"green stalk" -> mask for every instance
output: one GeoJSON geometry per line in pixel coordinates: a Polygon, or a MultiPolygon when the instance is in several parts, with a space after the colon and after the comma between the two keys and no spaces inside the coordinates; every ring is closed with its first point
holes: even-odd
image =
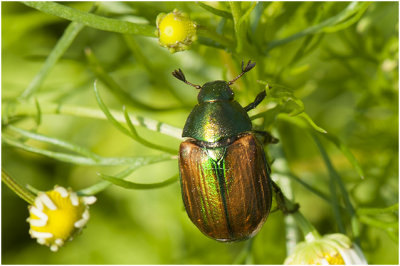
{"type": "Polygon", "coordinates": [[[56,45],[46,59],[46,60],[39,72],[34,78],[28,86],[19,97],[19,99],[27,99],[35,92],[39,89],[43,82],[50,72],[51,70],[61,57],[64,54],[81,30],[83,29],[84,25],[76,22],[72,22],[66,29],[64,33],[58,41],[56,45]]]}
{"type": "Polygon", "coordinates": [[[93,28],[101,30],[108,31],[125,34],[130,34],[141,35],[151,37],[156,37],[155,34],[156,27],[144,24],[139,24],[100,16],[80,11],[58,3],[45,1],[46,2],[39,2],[29,1],[27,2],[22,2],[26,5],[48,14],[54,15],[68,20],[74,21],[93,28]]]}
{"type": "Polygon", "coordinates": [[[292,215],[296,221],[304,236],[306,241],[309,242],[310,242],[321,237],[317,230],[313,227],[311,223],[298,211],[292,214],[292,215]]]}
{"type": "MultiPolygon", "coordinates": [[[[57,114],[73,116],[106,120],[107,118],[101,110],[97,108],[83,107],[74,105],[51,103],[53,102],[41,103],[41,115],[50,114],[57,114]]],[[[181,135],[182,129],[175,127],[159,121],[131,114],[129,114],[132,123],[136,126],[141,126],[153,131],[159,132],[162,134],[170,136],[180,140],[182,139],[181,135]]],[[[29,116],[36,117],[37,113],[37,108],[35,103],[29,103],[18,104],[10,108],[8,115],[7,112],[7,105],[3,103],[2,112],[10,117],[17,116],[29,116]]],[[[110,112],[116,120],[121,123],[126,123],[124,115],[122,112],[114,110],[110,110],[110,112]]]]}
{"type": "Polygon", "coordinates": [[[35,195],[31,192],[17,183],[9,174],[8,175],[4,169],[2,169],[2,182],[6,184],[11,190],[17,194],[17,195],[28,203],[32,205],[33,204],[35,199],[35,195]]]}
{"type": "Polygon", "coordinates": [[[241,7],[241,2],[231,1],[230,4],[232,14],[234,23],[234,26],[237,44],[236,48],[236,52],[240,54],[243,48],[243,40],[241,32],[241,24],[243,23],[240,23],[242,14],[241,7]]]}
{"type": "Polygon", "coordinates": [[[385,208],[361,208],[357,209],[357,214],[362,215],[375,215],[387,213],[393,213],[398,212],[399,204],[397,203],[395,204],[385,208]]]}

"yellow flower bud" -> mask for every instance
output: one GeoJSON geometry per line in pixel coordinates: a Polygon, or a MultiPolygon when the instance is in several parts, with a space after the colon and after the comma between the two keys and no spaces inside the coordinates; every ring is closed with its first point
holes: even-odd
{"type": "Polygon", "coordinates": [[[173,12],[166,14],[162,13],[158,15],[157,20],[157,34],[159,38],[159,42],[161,46],[168,48],[172,53],[188,49],[192,42],[197,39],[196,30],[196,24],[192,21],[189,18],[186,14],[182,13],[175,9],[173,12]]]}
{"type": "Polygon", "coordinates": [[[40,192],[36,198],[33,205],[28,206],[29,210],[30,216],[27,220],[30,225],[30,230],[29,232],[32,238],[36,238],[38,243],[44,245],[49,246],[52,251],[56,251],[68,240],[72,240],[74,235],[79,232],[86,224],[89,219],[89,214],[88,205],[93,204],[96,200],[95,196],[85,197],[80,197],[74,192],[59,186],[56,186],[53,190],[45,192],[40,192]]]}

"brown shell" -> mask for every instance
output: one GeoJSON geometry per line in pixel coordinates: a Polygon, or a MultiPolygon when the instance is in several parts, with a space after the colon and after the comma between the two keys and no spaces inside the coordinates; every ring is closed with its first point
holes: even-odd
{"type": "Polygon", "coordinates": [[[238,139],[226,147],[225,153],[222,159],[216,162],[207,154],[207,149],[197,145],[195,140],[187,140],[181,144],[179,160],[182,195],[187,214],[194,224],[207,236],[220,241],[235,241],[248,239],[253,236],[260,230],[268,215],[271,207],[271,186],[264,153],[262,146],[253,134],[249,133],[238,139]]]}

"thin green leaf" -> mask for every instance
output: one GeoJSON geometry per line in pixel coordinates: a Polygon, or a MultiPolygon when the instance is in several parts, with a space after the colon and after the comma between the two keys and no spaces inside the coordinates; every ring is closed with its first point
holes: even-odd
{"type": "MultiPolygon", "coordinates": [[[[101,181],[91,186],[81,190],[76,193],[81,196],[94,195],[104,190],[113,184],[110,181],[102,180],[101,181]]],[[[158,162],[154,162],[148,161],[148,163],[144,164],[130,166],[121,172],[114,176],[117,178],[122,179],[123,179],[127,177],[136,170],[143,166],[155,163],[157,163],[158,162]]]]}
{"type": "Polygon", "coordinates": [[[346,209],[352,218],[355,217],[355,210],[350,200],[349,194],[346,189],[340,176],[335,169],[324,147],[315,134],[311,134],[321,154],[330,176],[330,188],[332,196],[332,204],[334,213],[337,219],[338,225],[341,232],[344,233],[344,228],[343,221],[340,214],[338,204],[338,198],[336,192],[336,183],[339,187],[344,200],[346,209]]]}
{"type": "Polygon", "coordinates": [[[243,48],[243,30],[241,26],[242,26],[241,19],[242,14],[241,5],[242,2],[230,1],[230,5],[234,23],[234,27],[237,45],[236,46],[236,52],[241,53],[241,52],[243,48]]]}
{"type": "Polygon", "coordinates": [[[36,126],[39,126],[41,124],[42,116],[41,109],[38,101],[35,97],[35,103],[37,110],[36,122],[36,126]]]}
{"type": "Polygon", "coordinates": [[[94,87],[94,89],[97,101],[101,109],[112,124],[123,133],[129,136],[135,140],[143,144],[144,145],[154,149],[160,150],[171,154],[177,154],[177,151],[172,149],[157,145],[147,141],[140,137],[138,135],[126,110],[124,108],[124,113],[125,121],[128,125],[129,129],[125,127],[115,119],[107,107],[102,100],[99,93],[95,82],[94,87]]]}
{"type": "Polygon", "coordinates": [[[90,48],[85,49],[85,54],[90,64],[92,70],[98,79],[102,81],[107,87],[113,95],[117,97],[122,103],[138,108],[151,111],[163,111],[177,109],[175,108],[160,108],[151,106],[140,101],[134,98],[121,87],[105,70],[100,63],[90,48]]]}
{"type": "Polygon", "coordinates": [[[128,181],[115,177],[108,175],[100,174],[101,177],[106,180],[116,185],[129,189],[141,189],[139,190],[151,189],[160,188],[175,183],[178,179],[178,175],[174,175],[174,176],[164,181],[157,183],[144,184],[140,183],[136,183],[128,181]]]}
{"type": "MultiPolygon", "coordinates": [[[[84,25],[80,24],[76,22],[72,22],[66,29],[64,33],[58,41],[56,45],[46,59],[42,67],[39,72],[34,78],[28,86],[19,97],[21,99],[27,99],[35,92],[39,89],[43,82],[60,58],[64,54],[80,31],[83,29],[84,25]]],[[[27,3],[33,3],[32,1],[27,3]]],[[[46,3],[51,3],[50,1],[46,3]]]]}
{"type": "Polygon", "coordinates": [[[330,197],[321,192],[305,182],[300,178],[290,173],[285,173],[278,171],[274,170],[274,174],[283,175],[288,177],[293,180],[294,180],[300,184],[305,188],[327,202],[330,203],[331,201],[330,197]]]}
{"type": "Polygon", "coordinates": [[[252,256],[252,245],[253,247],[254,238],[251,238],[245,242],[245,244],[240,252],[235,259],[233,263],[234,264],[254,264],[252,256]]]}
{"type": "Polygon", "coordinates": [[[37,133],[24,130],[11,125],[10,124],[7,128],[12,130],[13,131],[18,133],[24,137],[51,144],[73,151],[79,154],[83,155],[92,159],[97,162],[99,158],[99,156],[93,153],[87,149],[83,147],[76,145],[66,141],[55,138],[50,137],[37,133]]]}
{"type": "MultiPolygon", "coordinates": [[[[124,39],[128,47],[132,53],[136,60],[137,60],[144,66],[147,71],[149,75],[148,76],[155,85],[168,89],[168,90],[175,98],[179,100],[179,102],[184,103],[188,100],[184,97],[179,93],[170,85],[170,81],[163,75],[153,75],[159,71],[151,62],[151,57],[146,56],[143,52],[143,47],[139,45],[135,39],[132,35],[123,35],[124,39]]],[[[174,110],[183,108],[184,106],[165,108],[165,110],[174,110]]],[[[162,110],[162,108],[158,108],[158,110],[162,110]]]]}
{"type": "Polygon", "coordinates": [[[257,3],[258,2],[253,2],[255,3],[252,3],[250,7],[247,10],[241,17],[239,21],[239,25],[240,24],[244,23],[247,18],[248,18],[255,7],[256,7],[257,3]]]}
{"type": "Polygon", "coordinates": [[[96,99],[100,108],[103,112],[107,118],[110,123],[112,124],[123,133],[131,137],[132,137],[132,133],[125,127],[115,119],[108,108],[104,103],[101,98],[99,92],[97,88],[97,81],[95,81],[94,86],[94,90],[96,98],[96,99]]]}
{"type": "Polygon", "coordinates": [[[226,11],[217,9],[209,5],[205,4],[202,2],[196,2],[198,5],[211,13],[212,13],[218,16],[230,19],[234,19],[232,17],[232,14],[226,11]]]}
{"type": "Polygon", "coordinates": [[[391,229],[397,229],[399,225],[398,222],[387,222],[379,220],[378,219],[367,216],[361,216],[359,221],[365,224],[379,228],[386,230],[391,229]]]}
{"type": "Polygon", "coordinates": [[[347,28],[358,21],[359,21],[362,16],[368,8],[370,4],[369,2],[364,2],[360,7],[360,8],[354,16],[347,20],[343,22],[331,27],[327,27],[323,29],[324,32],[328,32],[329,33],[339,31],[347,28]]]}
{"type": "Polygon", "coordinates": [[[357,173],[360,177],[362,179],[364,179],[364,173],[361,167],[361,166],[356,159],[348,147],[341,142],[337,137],[328,133],[329,134],[323,134],[324,137],[328,140],[335,144],[335,145],[343,154],[349,161],[355,169],[357,173]]]}
{"type": "Polygon", "coordinates": [[[310,126],[317,131],[325,134],[326,132],[327,134],[327,131],[317,125],[316,124],[305,112],[303,112],[298,115],[298,116],[302,118],[306,121],[307,121],[310,126]]]}
{"type": "Polygon", "coordinates": [[[128,126],[131,132],[131,137],[140,143],[150,148],[166,152],[171,154],[175,155],[179,152],[176,150],[172,149],[162,146],[152,143],[146,140],[139,136],[134,126],[131,121],[128,113],[125,107],[124,108],[124,115],[128,126]]]}
{"type": "Polygon", "coordinates": [[[45,1],[47,2],[24,2],[24,4],[48,14],[54,15],[68,20],[74,21],[93,28],[101,30],[115,32],[125,34],[144,35],[142,36],[156,37],[155,33],[156,27],[144,24],[139,24],[100,16],[80,11],[58,3],[45,1]]]}
{"type": "Polygon", "coordinates": [[[290,42],[308,35],[323,32],[325,28],[331,27],[340,23],[346,20],[351,17],[360,10],[364,9],[366,5],[369,5],[369,3],[363,2],[351,2],[346,8],[336,15],[316,25],[310,27],[304,30],[294,34],[286,38],[273,41],[269,43],[266,49],[266,52],[276,47],[290,42]]]}
{"type": "Polygon", "coordinates": [[[219,34],[215,31],[208,28],[204,26],[199,26],[197,31],[199,36],[198,37],[198,42],[208,46],[225,49],[232,51],[234,50],[233,42],[235,42],[233,40],[223,35],[219,34]]]}
{"type": "MultiPolygon", "coordinates": [[[[51,102],[42,103],[41,108],[42,114],[52,114],[65,115],[98,119],[108,119],[105,115],[103,111],[96,108],[85,107],[74,105],[62,104],[51,102]]],[[[141,126],[153,131],[155,131],[175,138],[181,140],[182,129],[170,125],[156,120],[130,114],[132,123],[136,126],[141,126]]],[[[27,103],[15,105],[11,103],[2,105],[2,110],[3,114],[7,113],[7,115],[11,117],[28,116],[35,117],[37,114],[36,106],[32,103],[28,102],[27,103]]],[[[122,112],[114,110],[110,110],[111,115],[112,114],[116,121],[124,123],[125,119],[122,112]]]]}
{"type": "Polygon", "coordinates": [[[123,157],[102,157],[98,156],[98,160],[96,161],[91,158],[63,153],[50,151],[30,146],[7,137],[3,133],[2,137],[2,141],[12,146],[23,149],[23,150],[50,157],[51,158],[61,161],[71,163],[82,165],[112,166],[121,165],[143,164],[148,161],[155,162],[159,162],[173,159],[177,159],[174,157],[169,155],[163,154],[155,156],[123,157]]]}
{"type": "Polygon", "coordinates": [[[362,215],[376,215],[388,213],[398,213],[399,204],[397,203],[385,208],[358,208],[357,210],[357,214],[362,215]]]}

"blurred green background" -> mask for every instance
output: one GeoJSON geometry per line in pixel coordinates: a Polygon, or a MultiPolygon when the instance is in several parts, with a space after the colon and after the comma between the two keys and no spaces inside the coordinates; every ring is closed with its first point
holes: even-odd
{"type": "MultiPolygon", "coordinates": [[[[156,108],[181,107],[177,109],[158,111],[146,110],[120,98],[104,83],[99,84],[100,95],[108,107],[120,111],[125,104],[131,113],[182,128],[191,107],[195,105],[197,91],[172,77],[170,72],[181,67],[189,81],[199,84],[218,79],[229,79],[239,73],[241,59],[255,61],[258,66],[234,87],[236,98],[243,106],[250,103],[265,86],[256,80],[268,82],[273,89],[283,87],[304,103],[305,110],[315,123],[350,149],[364,173],[363,179],[342,152],[326,138],[318,137],[328,153],[333,165],[345,184],[354,208],[383,208],[398,203],[398,2],[373,2],[361,9],[362,2],[349,8],[349,2],[279,2],[239,3],[242,12],[250,11],[242,24],[241,32],[234,32],[235,24],[229,16],[231,9],[230,3],[204,3],[225,12],[226,17],[211,12],[196,2],[100,2],[94,14],[119,20],[154,25],[159,12],[171,12],[175,7],[189,14],[192,20],[209,31],[199,32],[199,39],[189,50],[173,54],[158,44],[157,38],[100,30],[90,26],[83,28],[31,98],[25,101],[14,102],[34,79],[71,21],[32,8],[18,2],[2,2],[2,135],[12,134],[6,127],[10,124],[85,147],[97,154],[106,157],[155,155],[161,152],[143,146],[122,133],[105,120],[43,112],[39,126],[35,109],[26,117],[13,117],[12,109],[17,105],[34,104],[36,99],[42,109],[54,103],[98,109],[92,85],[98,77],[92,62],[88,61],[85,51],[91,51],[106,74],[114,80],[130,98],[156,108]],[[359,11],[339,21],[340,15],[352,8],[359,11]],[[237,36],[243,37],[244,49],[235,49],[237,36]],[[223,36],[226,44],[214,37],[223,36]]],[[[189,221],[182,204],[179,182],[163,188],[148,190],[130,190],[114,186],[96,195],[99,201],[91,207],[91,218],[83,233],[55,253],[35,242],[29,235],[27,204],[2,183],[2,264],[232,264],[247,243],[222,244],[207,238],[189,221]]],[[[266,111],[265,122],[259,126],[270,131],[280,139],[279,144],[267,147],[270,160],[281,159],[286,162],[292,174],[325,194],[329,194],[329,172],[313,139],[311,131],[293,123],[289,115],[273,116],[272,107],[263,102],[251,115],[266,111]]],[[[48,190],[57,184],[77,190],[85,188],[101,180],[97,173],[115,174],[123,170],[123,166],[91,166],[62,162],[52,158],[28,152],[2,142],[2,167],[21,184],[28,184],[40,190],[48,190]]],[[[369,264],[398,264],[398,228],[385,229],[385,224],[398,222],[396,215],[378,214],[375,225],[360,222],[360,244],[369,264]]],[[[284,217],[280,212],[273,212],[255,239],[250,252],[251,262],[258,264],[281,264],[286,256],[284,217]]],[[[323,234],[339,232],[331,205],[292,180],[293,193],[305,217],[323,234]]],[[[139,168],[128,179],[145,183],[162,181],[177,173],[177,160],[172,160],[139,168]]],[[[178,150],[180,140],[137,126],[138,133],[147,139],[178,150]]],[[[93,2],[63,2],[62,5],[88,13],[93,2]]],[[[26,144],[47,150],[60,151],[56,146],[30,140],[26,144]]],[[[351,232],[349,220],[345,214],[346,232],[351,232]]]]}

